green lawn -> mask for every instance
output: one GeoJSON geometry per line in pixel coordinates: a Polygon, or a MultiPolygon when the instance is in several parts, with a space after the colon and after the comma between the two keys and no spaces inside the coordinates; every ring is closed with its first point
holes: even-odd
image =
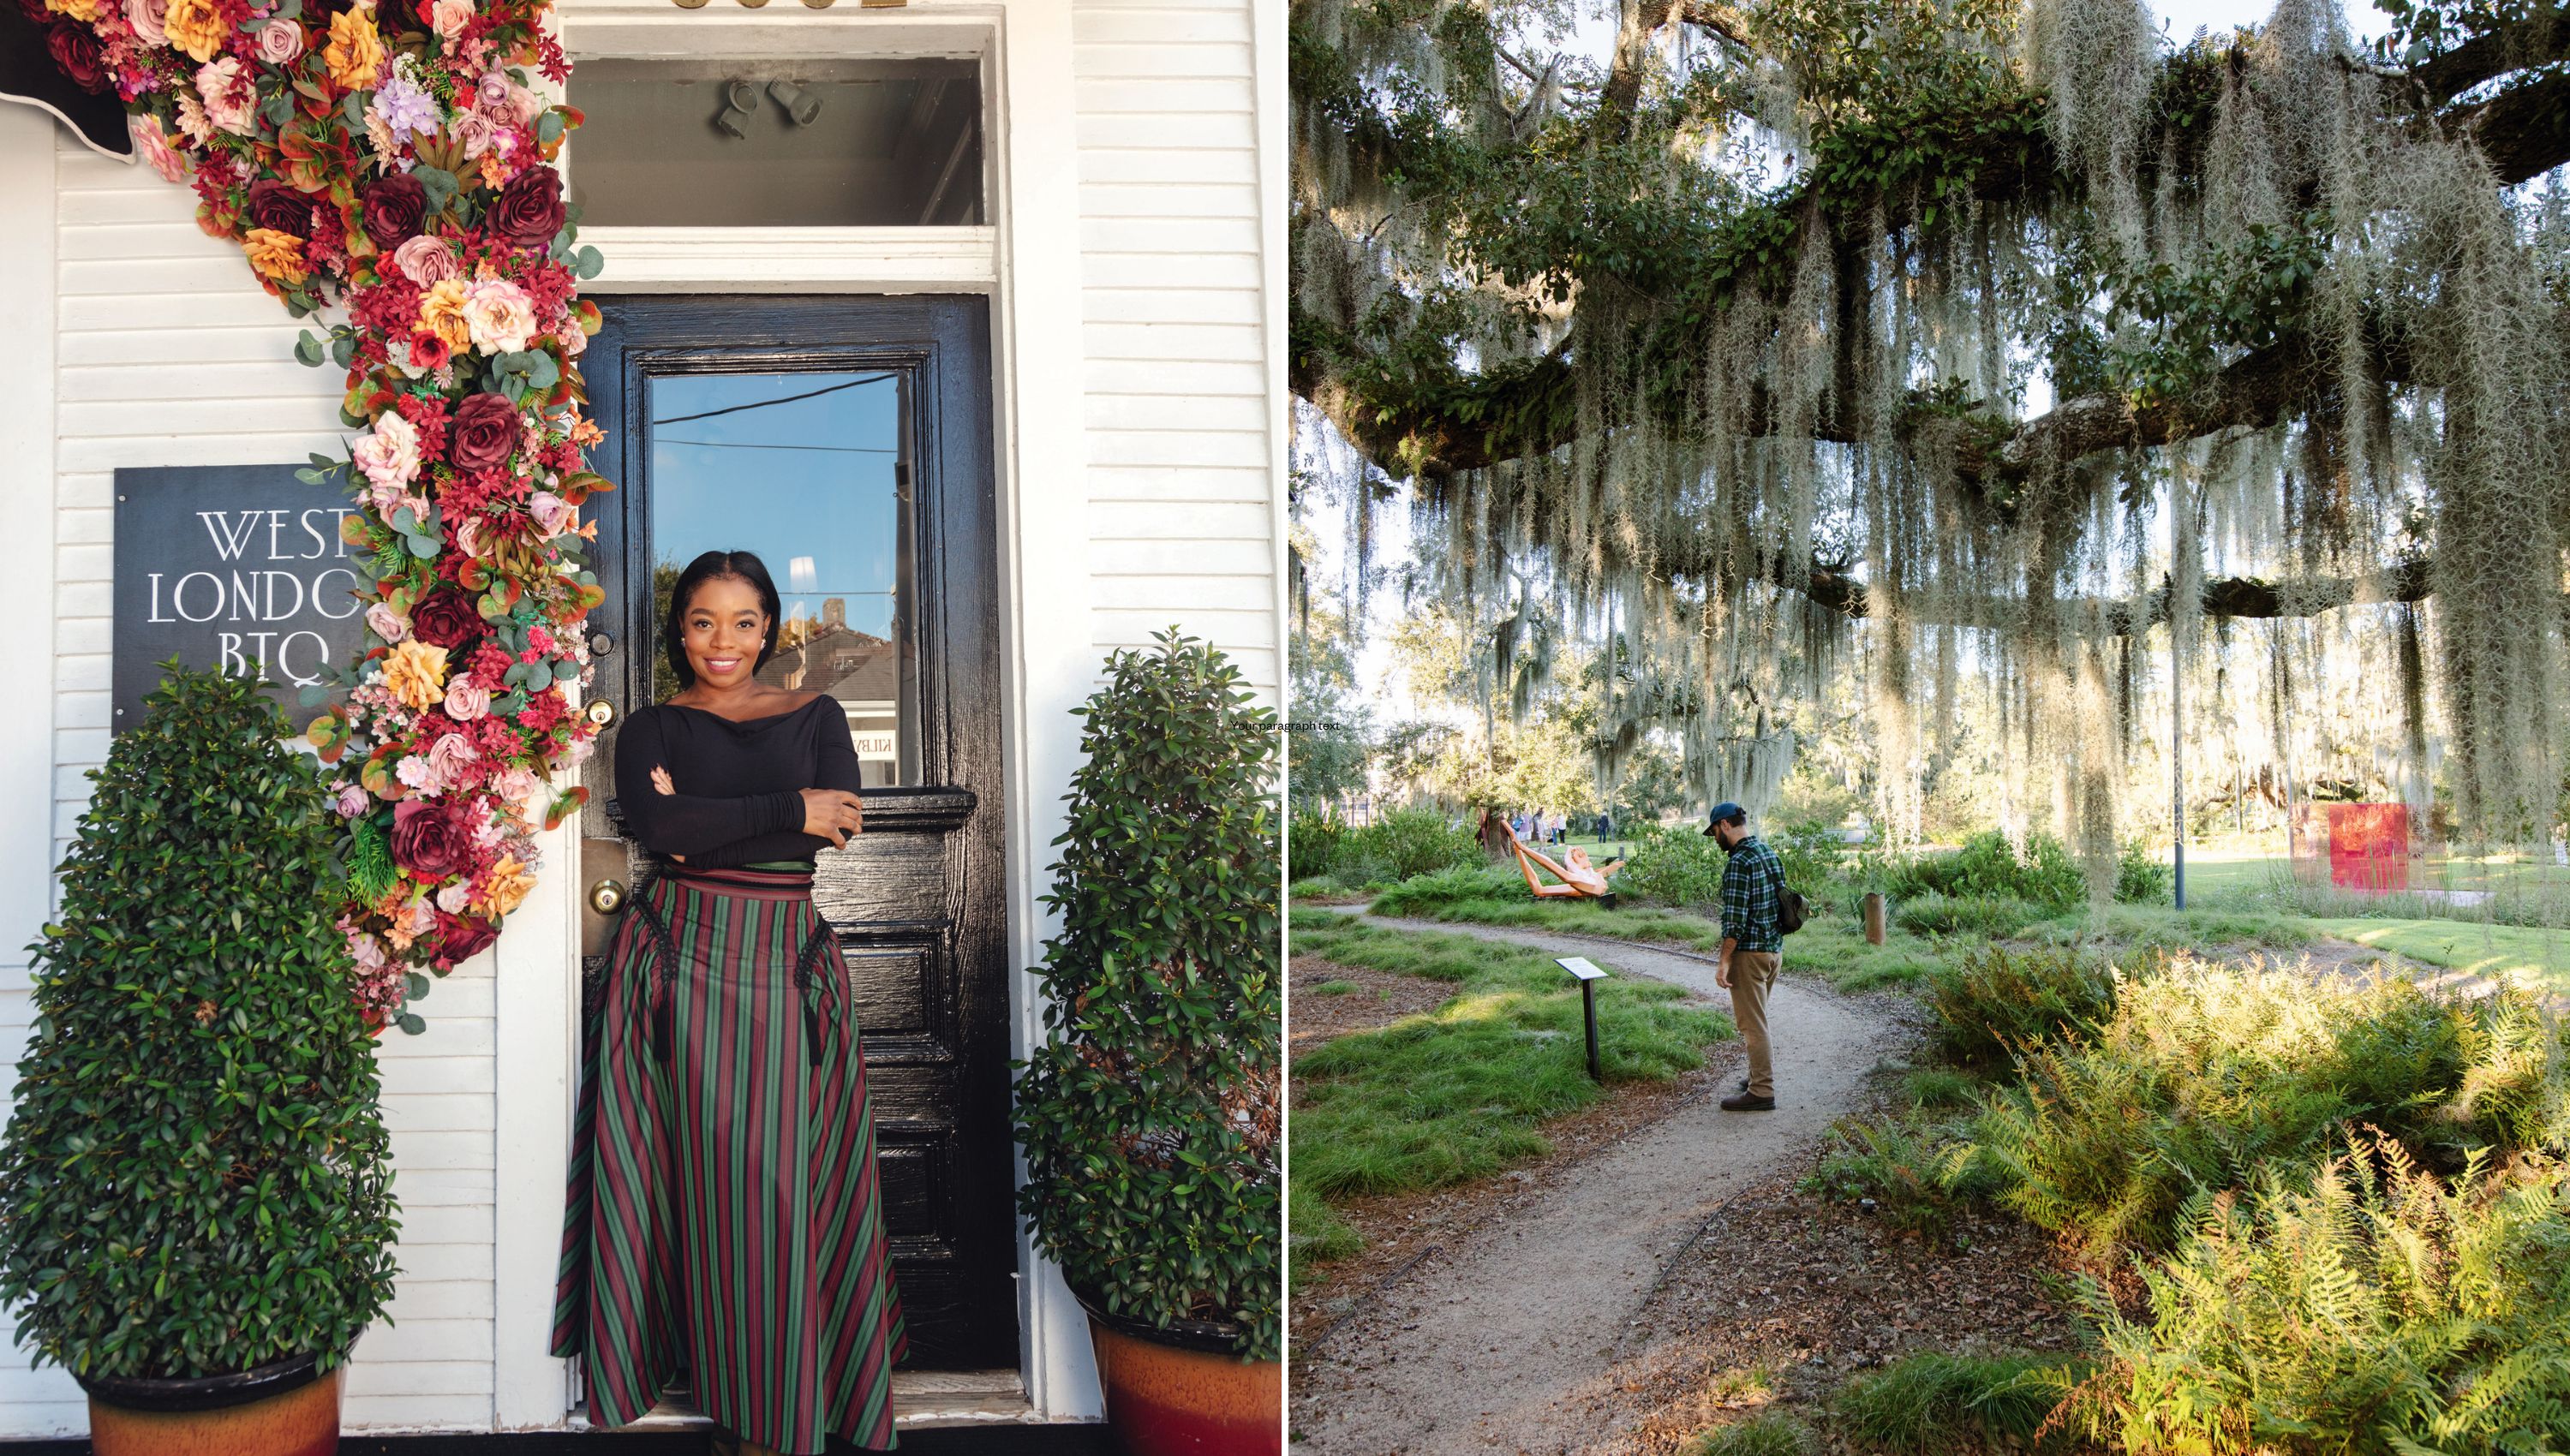
{"type": "MultiPolygon", "coordinates": [[[[1495,1173],[1549,1152],[1540,1123],[1586,1106],[1603,1094],[1586,1073],[1581,1001],[1574,981],[1545,954],[1458,933],[1401,931],[1304,911],[1291,921],[1296,953],[1452,983],[1457,993],[1438,1009],[1334,1040],[1296,1061],[1291,1129],[1293,1237],[1298,1281],[1310,1275],[1310,1264],[1354,1252],[1356,1236],[1327,1206],[1333,1198],[1435,1188],[1495,1173]]],[[[1666,983],[1611,974],[1597,988],[1602,1067],[1608,1081],[1666,1080],[1702,1064],[1704,1047],[1737,1034],[1726,1014],[1686,1002],[1684,990],[1666,983]]]]}
{"type": "Polygon", "coordinates": [[[2435,918],[2333,917],[2312,921],[2330,935],[2426,963],[2515,982],[2539,994],[2570,995],[2570,930],[2435,918]]]}
{"type": "MultiPolygon", "coordinates": [[[[2570,896],[2570,869],[2518,854],[2479,857],[2452,856],[2428,859],[2413,869],[2412,890],[2482,891],[2506,894],[2570,896]]],[[[2260,848],[2188,849],[2186,869],[2189,896],[2233,896],[2297,888],[2291,861],[2280,846],[2260,848]]],[[[2170,858],[2163,848],[2162,863],[2170,858]]]]}

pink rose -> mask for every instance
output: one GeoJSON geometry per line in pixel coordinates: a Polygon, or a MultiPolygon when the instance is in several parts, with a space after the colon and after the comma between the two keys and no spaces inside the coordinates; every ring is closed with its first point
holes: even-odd
{"type": "Polygon", "coordinates": [[[537,491],[530,497],[529,508],[542,537],[549,538],[571,532],[577,526],[577,508],[551,492],[537,491]]]}
{"type": "Polygon", "coordinates": [[[164,23],[168,0],[124,0],[123,10],[128,23],[140,39],[150,46],[159,47],[169,43],[164,23]]]}
{"type": "Polygon", "coordinates": [[[202,66],[196,74],[196,87],[203,100],[207,116],[213,126],[235,135],[248,136],[253,130],[253,111],[256,100],[253,77],[235,56],[222,56],[202,66]]]}
{"type": "Polygon", "coordinates": [[[357,966],[371,970],[381,968],[387,961],[380,943],[375,936],[360,930],[349,930],[347,943],[350,953],[357,966]]]}
{"type": "Polygon", "coordinates": [[[450,138],[460,145],[468,158],[478,159],[491,149],[498,134],[496,123],[479,112],[461,112],[452,120],[448,129],[450,138]]]}
{"type": "Polygon", "coordinates": [[[453,543],[456,549],[469,558],[480,558],[484,555],[483,523],[479,516],[469,516],[453,528],[453,543]]]}
{"type": "Polygon", "coordinates": [[[472,343],[484,353],[495,354],[524,351],[537,330],[532,299],[519,285],[507,279],[479,279],[469,287],[463,313],[472,343]]]}
{"type": "Polygon", "coordinates": [[[511,98],[512,84],[506,75],[498,71],[492,71],[483,75],[476,84],[472,108],[496,122],[514,123],[514,108],[511,98]]]}
{"type": "Polygon", "coordinates": [[[450,790],[462,786],[462,776],[480,755],[471,742],[462,733],[448,733],[437,740],[428,754],[429,766],[438,781],[450,790]]]}
{"type": "Polygon", "coordinates": [[[471,892],[469,884],[457,881],[440,889],[433,898],[439,910],[451,914],[461,913],[469,904],[471,892]]]}
{"type": "Polygon", "coordinates": [[[423,288],[458,274],[459,264],[452,246],[442,239],[426,234],[419,234],[402,241],[393,252],[393,265],[412,283],[423,288]]]}
{"type": "Polygon", "coordinates": [[[145,114],[129,115],[129,130],[134,142],[137,155],[167,182],[176,182],[184,180],[187,164],[183,155],[171,147],[157,120],[145,114]]]}
{"type": "Polygon", "coordinates": [[[442,41],[451,43],[475,17],[475,7],[471,0],[436,0],[429,10],[430,28],[442,41]]]}
{"type": "Polygon", "coordinates": [[[260,60],[268,64],[281,66],[291,62],[301,55],[305,47],[305,38],[301,26],[297,22],[272,20],[257,31],[257,52],[260,60]]]}
{"type": "Polygon", "coordinates": [[[364,814],[367,810],[369,797],[363,787],[349,783],[338,790],[334,807],[343,818],[353,819],[364,814]]]}
{"type": "Polygon", "coordinates": [[[376,419],[371,433],[355,441],[351,452],[354,462],[376,488],[388,490],[404,487],[417,478],[421,464],[420,443],[415,427],[397,413],[388,410],[376,419]]]}
{"type": "Polygon", "coordinates": [[[410,624],[407,618],[392,608],[388,602],[378,601],[368,605],[365,610],[365,618],[369,628],[386,643],[398,642],[409,632],[410,624]]]}
{"type": "Polygon", "coordinates": [[[543,779],[533,770],[522,766],[512,766],[494,778],[493,789],[498,797],[506,802],[524,804],[544,788],[543,779]]]}
{"type": "Polygon", "coordinates": [[[460,722],[469,722],[484,716],[489,712],[490,697],[489,690],[465,678],[459,678],[449,684],[444,701],[444,709],[448,716],[460,722]]]}

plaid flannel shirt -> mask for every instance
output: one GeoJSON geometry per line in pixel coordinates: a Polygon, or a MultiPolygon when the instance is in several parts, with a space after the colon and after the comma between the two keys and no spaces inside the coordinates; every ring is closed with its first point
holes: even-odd
{"type": "Polygon", "coordinates": [[[1720,924],[1722,937],[1736,941],[1736,949],[1754,951],[1781,951],[1780,896],[1785,884],[1781,863],[1773,851],[1754,836],[1742,840],[1730,853],[1722,879],[1720,924]]]}

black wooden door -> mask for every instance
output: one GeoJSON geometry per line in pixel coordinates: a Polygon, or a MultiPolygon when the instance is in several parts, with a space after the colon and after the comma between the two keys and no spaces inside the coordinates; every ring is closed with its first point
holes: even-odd
{"type": "MultiPolygon", "coordinates": [[[[677,296],[613,300],[581,364],[603,441],[592,460],[621,489],[590,503],[606,599],[591,625],[613,642],[594,690],[622,716],[671,689],[657,646],[662,596],[677,567],[705,548],[758,550],[787,602],[787,640],[761,678],[833,693],[846,706],[866,770],[866,832],[818,861],[816,902],[840,934],[859,1007],[892,1247],[916,1368],[1005,1368],[1017,1363],[1002,847],[997,555],[987,304],[981,298],[677,296]]],[[[606,837],[613,726],[593,763],[586,834],[606,837]]]]}

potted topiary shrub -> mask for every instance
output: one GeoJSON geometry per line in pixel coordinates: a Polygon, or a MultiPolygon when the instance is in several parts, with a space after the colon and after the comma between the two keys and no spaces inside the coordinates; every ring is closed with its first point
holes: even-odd
{"type": "Polygon", "coordinates": [[[20,1310],[19,1339],[72,1372],[90,1394],[93,1450],[103,1456],[172,1451],[318,1456],[336,1449],[344,1357],[391,1297],[396,1213],[372,1042],[352,993],[352,963],[338,928],[337,835],[312,766],[279,741],[291,728],[259,683],[171,665],[143,720],[115,738],[62,873],[61,915],[34,944],[36,1022],[0,1151],[0,1296],[20,1310]]]}
{"type": "Polygon", "coordinates": [[[1022,1066],[1015,1119],[1030,1171],[1021,1206],[1088,1314],[1110,1426],[1134,1455],[1279,1452],[1282,1442],[1280,1323],[1281,959],[1274,713],[1248,706],[1238,670],[1219,650],[1170,629],[1150,651],[1119,650],[1106,660],[1106,683],[1082,706],[1084,766],[1074,775],[1052,905],[1062,912],[1061,934],[1046,944],[1047,1039],[1022,1066]]]}

